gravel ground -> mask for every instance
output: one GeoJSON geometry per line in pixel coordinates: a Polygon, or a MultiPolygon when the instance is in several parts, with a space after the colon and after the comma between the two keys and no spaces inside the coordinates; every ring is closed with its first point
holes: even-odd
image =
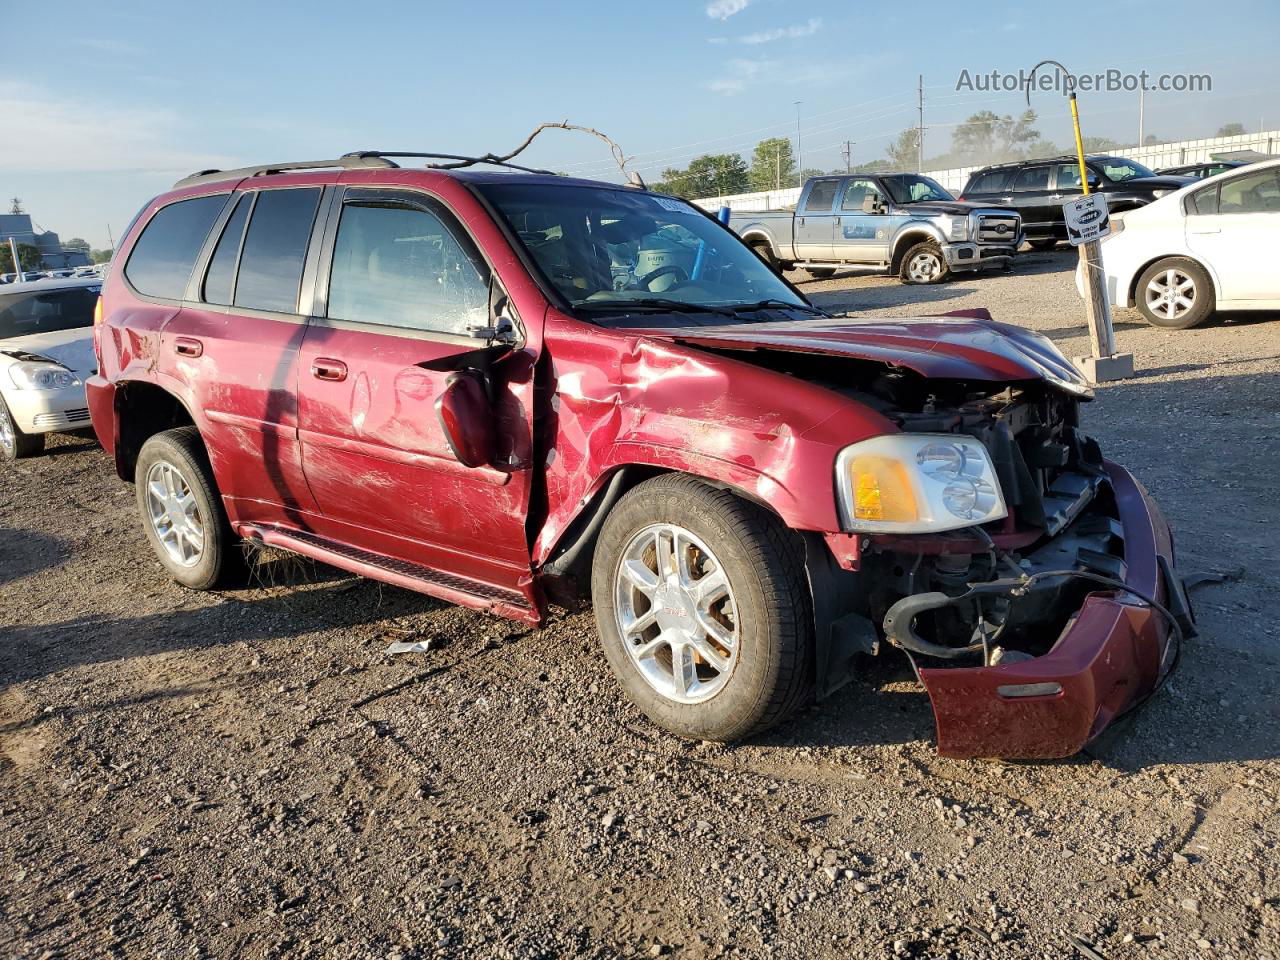
{"type": "MultiPolygon", "coordinates": [[[[0,957],[690,957],[871,958],[1280,957],[1280,683],[1280,580],[1272,564],[1280,519],[1277,451],[1280,447],[1280,324],[1275,316],[1233,318],[1190,332],[1161,332],[1121,315],[1117,338],[1135,356],[1141,376],[1101,389],[1085,420],[1112,457],[1131,466],[1161,502],[1178,532],[1184,572],[1243,570],[1241,578],[1196,591],[1203,635],[1188,645],[1180,673],[1141,714],[1080,757],[1056,763],[953,762],[934,755],[930,708],[902,661],[888,656],[834,697],[770,735],[735,747],[679,742],[659,732],[622,699],[602,660],[589,613],[563,613],[539,632],[289,558],[263,558],[252,590],[191,594],[162,579],[135,519],[131,490],[114,479],[103,453],[86,438],[59,438],[49,453],[0,473],[0,957]],[[431,643],[424,654],[386,656],[388,643],[413,638],[431,643]]],[[[1088,348],[1068,252],[1026,255],[1015,273],[912,289],[880,277],[796,278],[823,306],[899,315],[976,306],[1050,334],[1072,355],[1088,348]]]]}

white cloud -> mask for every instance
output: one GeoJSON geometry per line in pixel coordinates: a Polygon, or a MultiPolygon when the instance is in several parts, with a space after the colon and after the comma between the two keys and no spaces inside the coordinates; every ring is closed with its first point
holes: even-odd
{"type": "Polygon", "coordinates": [[[714,0],[705,7],[707,17],[724,21],[742,11],[749,5],[750,0],[714,0]]]}
{"type": "Polygon", "coordinates": [[[776,61],[739,59],[735,58],[725,64],[724,72],[708,85],[713,92],[730,95],[742,92],[759,78],[777,69],[779,65],[776,61]]]}
{"type": "Polygon", "coordinates": [[[810,18],[806,23],[749,34],[735,38],[736,42],[749,45],[758,45],[786,39],[791,40],[798,39],[814,35],[822,27],[822,20],[818,18],[810,18]]]}
{"type": "Polygon", "coordinates": [[[708,42],[718,45],[736,44],[751,45],[760,45],[783,40],[796,40],[815,35],[823,25],[822,19],[814,17],[803,23],[732,37],[712,37],[708,42]]]}
{"type": "Polygon", "coordinates": [[[6,134],[0,141],[0,170],[50,172],[144,171],[183,175],[199,168],[236,166],[236,159],[202,152],[184,147],[190,135],[188,122],[174,111],[102,103],[57,96],[40,87],[22,82],[0,82],[0,112],[6,134]]]}

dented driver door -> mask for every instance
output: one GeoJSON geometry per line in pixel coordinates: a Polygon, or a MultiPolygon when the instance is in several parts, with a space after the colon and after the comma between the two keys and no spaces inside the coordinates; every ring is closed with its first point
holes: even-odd
{"type": "Polygon", "coordinates": [[[531,378],[532,365],[516,350],[496,358],[483,337],[489,323],[491,276],[475,245],[446,208],[418,192],[346,188],[337,190],[330,203],[313,310],[299,356],[299,431],[305,477],[323,516],[324,536],[373,552],[400,557],[444,573],[527,593],[530,563],[524,527],[529,485],[527,426],[509,411],[531,378]],[[479,366],[492,388],[495,435],[491,462],[468,468],[454,454],[437,412],[439,398],[457,371],[479,366]]]}

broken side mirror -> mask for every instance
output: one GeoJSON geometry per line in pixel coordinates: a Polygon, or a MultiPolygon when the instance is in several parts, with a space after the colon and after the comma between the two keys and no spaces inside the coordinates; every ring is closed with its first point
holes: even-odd
{"type": "Polygon", "coordinates": [[[435,405],[438,418],[451,451],[460,463],[469,468],[479,467],[491,463],[495,442],[495,428],[489,388],[483,372],[468,367],[450,375],[435,405]]]}

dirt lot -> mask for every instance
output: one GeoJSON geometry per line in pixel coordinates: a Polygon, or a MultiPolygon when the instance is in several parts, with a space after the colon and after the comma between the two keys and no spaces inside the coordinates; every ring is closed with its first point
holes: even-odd
{"type": "MultiPolygon", "coordinates": [[[[1143,375],[1103,390],[1085,418],[1111,457],[1131,466],[1162,503],[1178,534],[1184,572],[1243,567],[1243,578],[1196,591],[1203,634],[1187,646],[1181,671],[1139,717],[1085,755],[1060,763],[951,762],[934,756],[931,712],[902,661],[890,656],[833,698],[762,740],[732,748],[679,742],[657,731],[621,698],[599,652],[589,613],[558,615],[541,633],[301,562],[265,562],[256,589],[200,596],[162,580],[135,519],[132,496],[91,441],[66,437],[46,455],[0,472],[0,957],[780,957],[785,958],[1280,957],[1280,578],[1273,563],[1280,529],[1280,317],[1243,317],[1189,332],[1162,332],[1121,316],[1117,334],[1143,375]],[[428,653],[389,657],[386,645],[412,637],[432,642],[428,653]]],[[[822,306],[906,314],[988,305],[997,318],[1042,329],[1073,355],[1088,347],[1067,253],[1026,255],[1017,273],[920,289],[851,275],[801,284],[822,306]]]]}

